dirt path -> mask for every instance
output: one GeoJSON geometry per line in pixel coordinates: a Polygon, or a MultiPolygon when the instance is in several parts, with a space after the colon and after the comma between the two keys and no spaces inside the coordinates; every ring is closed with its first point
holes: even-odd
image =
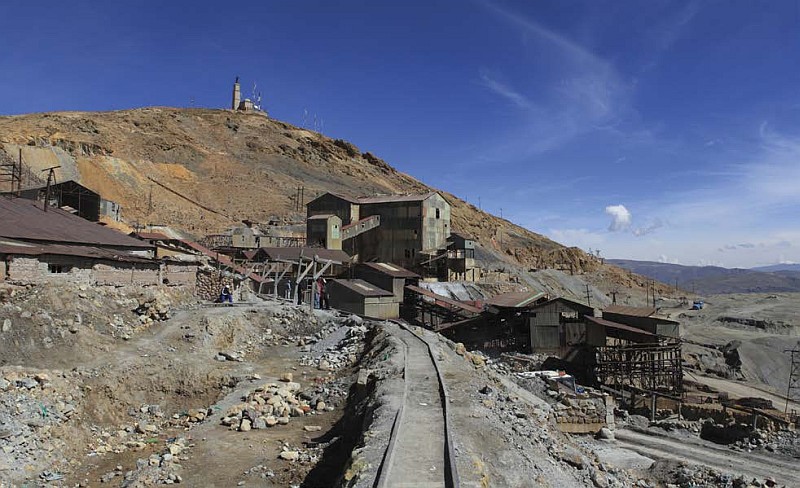
{"type": "Polygon", "coordinates": [[[647,457],[656,458],[700,464],[726,472],[739,473],[752,478],[763,479],[772,476],[780,483],[790,486],[800,486],[800,473],[797,462],[793,460],[783,460],[776,456],[769,457],[753,453],[734,451],[692,439],[674,439],[658,436],[648,435],[625,429],[616,431],[616,438],[620,446],[631,450],[647,457]]]}
{"type": "Polygon", "coordinates": [[[405,488],[420,487],[445,487],[445,422],[437,375],[434,364],[425,344],[408,331],[398,328],[394,334],[406,345],[406,357],[405,378],[406,392],[401,421],[398,431],[396,444],[387,458],[387,487],[405,488]]]}
{"type": "MultiPolygon", "coordinates": [[[[769,391],[767,386],[761,387],[737,381],[711,377],[701,375],[695,372],[690,372],[690,378],[700,383],[711,387],[721,392],[727,392],[733,398],[760,397],[772,401],[774,408],[778,410],[783,411],[786,405],[786,397],[769,391]]],[[[790,412],[792,409],[800,411],[800,402],[793,401],[789,401],[788,405],[790,412]]]]}

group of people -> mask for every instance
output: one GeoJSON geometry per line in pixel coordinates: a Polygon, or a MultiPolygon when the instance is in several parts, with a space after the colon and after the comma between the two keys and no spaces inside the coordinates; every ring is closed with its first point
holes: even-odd
{"type": "MultiPolygon", "coordinates": [[[[326,288],[327,281],[320,277],[314,283],[315,288],[314,293],[314,308],[321,309],[330,309],[329,298],[326,288]]],[[[292,281],[288,280],[286,281],[285,298],[288,299],[292,299],[292,281]]],[[[303,299],[303,294],[300,294],[299,298],[299,303],[302,303],[303,299]]],[[[298,288],[302,288],[302,286],[298,288]]]]}

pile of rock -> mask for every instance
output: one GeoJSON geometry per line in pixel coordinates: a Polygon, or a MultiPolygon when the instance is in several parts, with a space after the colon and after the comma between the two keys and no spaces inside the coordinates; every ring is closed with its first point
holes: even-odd
{"type": "Polygon", "coordinates": [[[163,321],[169,319],[171,315],[170,313],[171,303],[166,297],[160,295],[153,298],[147,299],[140,299],[138,305],[134,311],[137,315],[140,323],[144,325],[149,325],[155,322],[163,321]]]}
{"type": "Polygon", "coordinates": [[[487,362],[487,358],[479,351],[467,351],[465,345],[462,343],[456,343],[454,349],[456,353],[472,363],[475,367],[479,368],[483,368],[487,362]]]}
{"type": "Polygon", "coordinates": [[[115,470],[104,475],[100,479],[100,483],[106,483],[119,476],[124,478],[122,485],[126,487],[143,486],[151,486],[157,484],[175,484],[182,483],[183,479],[180,474],[182,467],[178,461],[188,459],[185,452],[193,446],[182,436],[169,441],[166,448],[145,458],[137,460],[135,469],[123,473],[122,466],[117,466],[115,470]]]}
{"type": "Polygon", "coordinates": [[[309,398],[309,395],[300,395],[301,385],[293,381],[292,373],[285,373],[281,379],[282,383],[268,383],[250,392],[243,398],[243,402],[228,409],[221,420],[221,424],[238,431],[245,432],[255,429],[261,429],[288,424],[291,418],[317,414],[334,409],[319,397],[309,398]]]}
{"type": "Polygon", "coordinates": [[[47,468],[51,470],[67,468],[66,463],[60,454],[67,447],[59,434],[60,426],[78,417],[77,403],[80,399],[80,390],[70,382],[66,375],[56,371],[38,371],[25,368],[4,368],[0,373],[0,472],[9,479],[14,479],[19,476],[28,476],[31,472],[47,468]]]}
{"type": "Polygon", "coordinates": [[[300,365],[312,366],[321,371],[335,371],[355,364],[363,347],[364,339],[368,329],[360,320],[347,319],[342,326],[326,328],[312,339],[304,338],[305,351],[311,353],[300,358],[300,365]]]}

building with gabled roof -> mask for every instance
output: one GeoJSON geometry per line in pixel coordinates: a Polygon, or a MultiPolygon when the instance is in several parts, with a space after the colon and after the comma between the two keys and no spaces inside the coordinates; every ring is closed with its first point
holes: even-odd
{"type": "MultiPolygon", "coordinates": [[[[312,217],[323,215],[337,216],[341,220],[342,232],[342,249],[357,258],[358,262],[391,262],[407,268],[416,268],[445,252],[450,231],[450,206],[442,196],[434,191],[424,194],[375,196],[354,198],[327,192],[307,204],[308,226],[319,225],[319,220],[312,217]]],[[[309,226],[309,234],[316,241],[327,234],[309,226]]]]}

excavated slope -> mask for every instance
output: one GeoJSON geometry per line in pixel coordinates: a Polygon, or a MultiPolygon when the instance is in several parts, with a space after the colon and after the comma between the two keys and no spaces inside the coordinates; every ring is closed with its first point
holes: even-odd
{"type": "MultiPolygon", "coordinates": [[[[305,186],[305,202],[328,190],[353,196],[400,193],[420,193],[435,190],[412,177],[398,171],[379,158],[345,141],[337,140],[256,114],[235,113],[227,110],[189,109],[155,107],[111,112],[63,112],[0,117],[0,144],[8,157],[17,158],[20,150],[33,175],[43,176],[42,170],[59,164],[58,180],[77,179],[81,184],[122,205],[124,219],[129,223],[172,225],[198,235],[220,231],[244,219],[265,222],[269,220],[300,221],[304,212],[297,210],[296,187],[305,186]]],[[[567,248],[540,235],[486,213],[448,193],[441,192],[452,206],[452,228],[474,236],[483,246],[502,258],[530,267],[568,266],[580,272],[598,268],[598,262],[576,248],[567,248]]]]}

